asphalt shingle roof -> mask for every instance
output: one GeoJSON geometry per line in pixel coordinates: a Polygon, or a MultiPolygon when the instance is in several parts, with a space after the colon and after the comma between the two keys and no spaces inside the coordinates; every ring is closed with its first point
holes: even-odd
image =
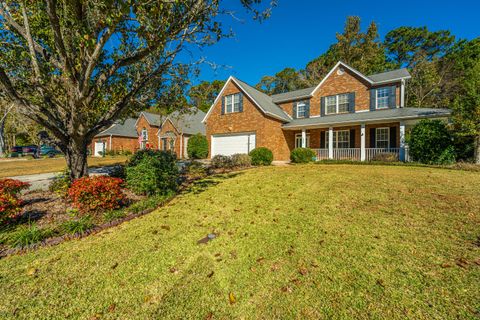
{"type": "Polygon", "coordinates": [[[124,120],[124,121],[113,124],[111,127],[103,131],[97,135],[97,137],[104,136],[108,136],[112,135],[115,136],[128,137],[137,138],[138,136],[136,129],[135,122],[136,124],[137,119],[132,118],[128,118],[124,120]]]}
{"type": "Polygon", "coordinates": [[[368,78],[372,80],[371,81],[375,83],[379,83],[403,78],[411,78],[410,74],[407,69],[403,68],[399,69],[381,73],[369,75],[368,78]]]}
{"type": "Polygon", "coordinates": [[[396,109],[391,109],[352,113],[325,116],[299,119],[295,119],[290,122],[283,125],[283,128],[292,128],[314,126],[327,126],[332,125],[354,123],[380,120],[384,121],[393,120],[397,121],[401,120],[425,118],[443,117],[447,117],[451,114],[451,110],[447,109],[425,108],[394,108],[396,109]]]}
{"type": "Polygon", "coordinates": [[[277,105],[273,101],[271,97],[242,81],[238,79],[233,77],[233,78],[244,91],[251,97],[255,100],[255,101],[265,113],[272,115],[285,121],[290,121],[290,119],[286,113],[277,105]]]}
{"type": "Polygon", "coordinates": [[[186,111],[176,111],[169,115],[168,117],[172,122],[176,128],[184,133],[189,134],[195,134],[200,133],[206,135],[205,126],[202,121],[205,116],[204,112],[196,108],[191,109],[186,111]]]}
{"type": "Polygon", "coordinates": [[[307,88],[288,92],[272,95],[271,97],[273,102],[275,103],[304,98],[308,98],[313,92],[315,88],[316,87],[311,87],[307,88]]]}
{"type": "Polygon", "coordinates": [[[143,114],[150,125],[160,127],[163,121],[162,120],[163,117],[161,115],[148,112],[142,112],[142,114],[143,114]]]}

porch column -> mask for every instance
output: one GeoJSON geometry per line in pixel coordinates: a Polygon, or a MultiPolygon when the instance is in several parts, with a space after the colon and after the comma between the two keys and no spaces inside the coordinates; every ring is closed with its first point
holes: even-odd
{"type": "Polygon", "coordinates": [[[366,128],[365,124],[361,124],[361,161],[365,161],[366,159],[366,132],[365,128],[366,128]]]}
{"type": "Polygon", "coordinates": [[[403,162],[405,162],[406,159],[405,154],[405,149],[406,145],[405,138],[405,122],[401,120],[399,128],[400,130],[400,134],[399,139],[400,137],[399,154],[399,160],[403,162]]]}
{"type": "Polygon", "coordinates": [[[329,159],[333,159],[333,128],[331,127],[329,127],[329,144],[328,155],[329,159]]]}
{"type": "Polygon", "coordinates": [[[306,130],[304,129],[302,129],[302,135],[301,146],[302,148],[306,148],[306,130]]]}

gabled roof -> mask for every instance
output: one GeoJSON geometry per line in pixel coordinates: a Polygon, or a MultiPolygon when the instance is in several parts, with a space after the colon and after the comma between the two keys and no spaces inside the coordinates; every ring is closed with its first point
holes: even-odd
{"type": "Polygon", "coordinates": [[[143,111],[144,112],[141,112],[137,120],[138,123],[138,121],[142,115],[144,116],[147,121],[151,126],[160,127],[162,123],[163,117],[162,115],[152,113],[143,111]]]}
{"type": "Polygon", "coordinates": [[[276,103],[289,101],[294,100],[311,97],[313,90],[317,87],[311,87],[309,88],[301,89],[293,91],[277,94],[272,95],[271,97],[273,102],[276,103]]]}
{"type": "Polygon", "coordinates": [[[222,96],[223,92],[227,86],[230,82],[234,82],[250,99],[261,111],[267,115],[286,122],[290,121],[291,119],[279,106],[274,103],[271,97],[242,81],[232,76],[231,75],[228,79],[207,113],[202,122],[205,122],[208,117],[216,104],[222,96]]]}
{"type": "Polygon", "coordinates": [[[106,136],[110,136],[110,135],[114,136],[127,137],[137,138],[138,136],[136,129],[136,123],[137,119],[132,118],[128,118],[123,121],[114,123],[111,127],[103,131],[96,135],[96,137],[106,136]]]}
{"type": "Polygon", "coordinates": [[[163,122],[162,127],[166,120],[170,120],[177,130],[182,133],[187,134],[195,134],[200,133],[206,135],[205,126],[202,121],[206,114],[199,109],[194,107],[187,110],[181,110],[175,111],[166,117],[163,122]]]}
{"type": "Polygon", "coordinates": [[[433,108],[400,108],[380,110],[363,112],[351,113],[309,118],[295,119],[288,123],[283,125],[283,128],[288,129],[307,128],[310,126],[319,127],[323,126],[327,127],[332,125],[347,124],[352,124],[360,122],[369,122],[394,120],[398,121],[400,120],[447,117],[451,114],[451,110],[447,109],[433,108]]]}
{"type": "Polygon", "coordinates": [[[404,79],[408,79],[412,77],[406,68],[401,68],[403,69],[399,69],[391,71],[380,73],[369,75],[368,78],[371,79],[374,84],[378,84],[393,81],[404,79]]]}

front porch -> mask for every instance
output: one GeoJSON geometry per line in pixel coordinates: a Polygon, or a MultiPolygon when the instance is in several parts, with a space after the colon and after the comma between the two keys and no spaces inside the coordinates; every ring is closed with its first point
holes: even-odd
{"type": "Polygon", "coordinates": [[[408,147],[405,142],[405,138],[406,126],[405,122],[391,122],[387,123],[362,124],[351,126],[305,129],[294,132],[295,144],[291,147],[308,147],[315,151],[317,160],[342,160],[365,161],[401,161],[405,162],[410,161],[408,151],[408,147]]]}

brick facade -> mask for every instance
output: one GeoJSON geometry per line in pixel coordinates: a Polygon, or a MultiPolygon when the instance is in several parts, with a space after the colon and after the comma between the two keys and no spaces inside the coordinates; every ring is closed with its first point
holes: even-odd
{"type": "Polygon", "coordinates": [[[160,144],[159,146],[161,150],[171,150],[171,141],[173,141],[174,148],[173,149],[178,158],[184,158],[184,150],[185,136],[178,131],[170,120],[171,119],[167,119],[163,125],[159,133],[160,139],[160,144]],[[162,135],[169,135],[169,133],[172,133],[176,136],[173,139],[169,137],[162,139],[162,135]]]}
{"type": "MultiPolygon", "coordinates": [[[[256,133],[256,147],[266,147],[273,151],[274,156],[274,160],[284,160],[289,158],[290,154],[292,137],[294,137],[293,132],[282,130],[282,121],[265,115],[245,94],[243,100],[243,112],[223,114],[221,114],[221,99],[219,99],[212,109],[206,122],[206,133],[210,148],[209,154],[211,154],[211,136],[218,134],[240,133],[245,132],[252,132],[256,133]]],[[[231,80],[226,86],[223,95],[229,95],[241,92],[240,88],[231,80]]]]}

